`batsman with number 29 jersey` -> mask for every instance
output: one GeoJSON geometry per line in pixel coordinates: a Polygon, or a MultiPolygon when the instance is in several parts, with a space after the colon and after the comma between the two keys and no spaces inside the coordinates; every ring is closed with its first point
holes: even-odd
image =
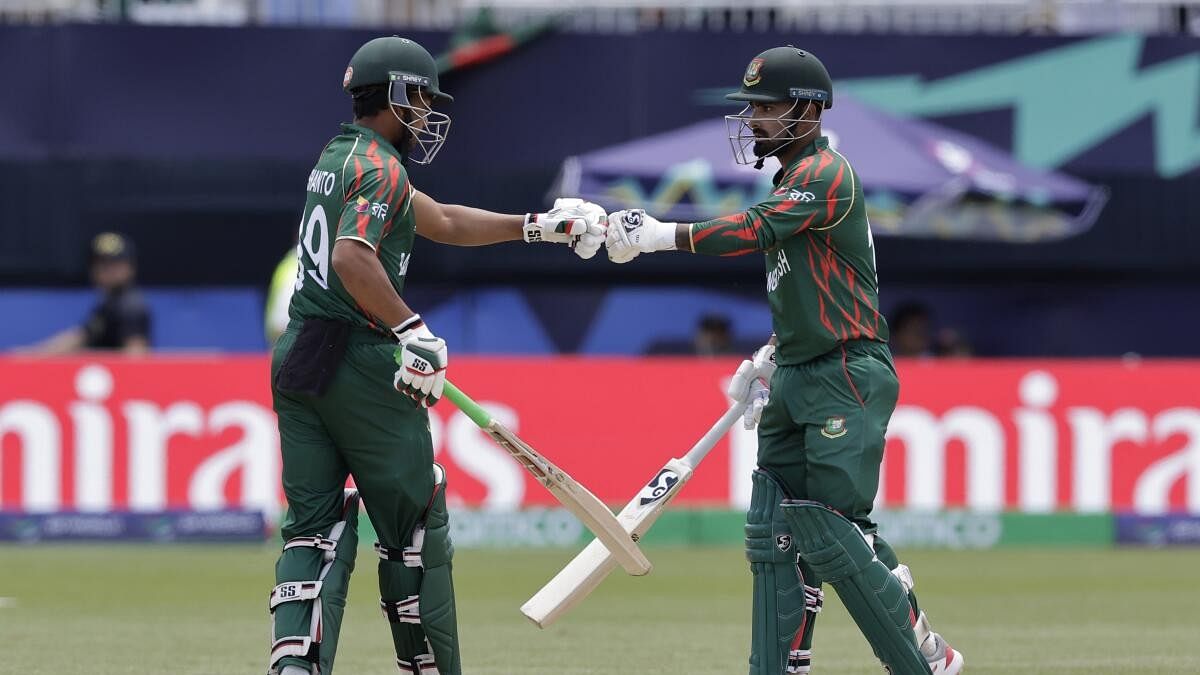
{"type": "Polygon", "coordinates": [[[729,388],[730,397],[746,402],[746,428],[758,427],[758,461],[746,526],[746,552],[754,579],[750,675],[810,673],[814,630],[826,583],[834,589],[887,670],[896,675],[954,675],[962,671],[964,658],[933,631],[913,592],[913,578],[871,521],[888,423],[898,398],[898,381],[887,344],[888,328],[879,311],[874,245],[859,180],[849,162],[820,134],[821,114],[833,104],[833,84],[823,64],[812,54],[788,45],[761,52],[746,68],[740,89],[726,97],[747,104],[743,112],[726,118],[735,161],[760,167],[771,156],[781,162],[770,197],[741,213],[694,224],[661,223],[637,209],[609,214],[606,244],[611,261],[624,263],[645,252],[676,250],[719,256],[762,254],[774,332],[770,341],[737,369],[729,388]]]}
{"type": "Polygon", "coordinates": [[[439,243],[474,246],[513,240],[569,244],[580,257],[592,257],[604,242],[603,208],[578,200],[559,200],[551,212],[508,216],[463,206],[440,204],[413,187],[405,165],[430,163],[445,140],[451,118],[432,106],[452,99],[440,89],[435,61],[420,44],[395,36],[368,41],[353,55],[342,84],[353,100],[354,120],[326,145],[308,178],[298,246],[298,275],[289,310],[290,323],[274,346],[272,365],[273,406],[278,416],[287,512],[281,528],[285,542],[276,566],[276,585],[270,595],[272,634],[268,671],[271,675],[331,675],[350,576],[355,566],[360,498],[377,535],[379,606],[389,623],[399,671],[413,675],[458,675],[462,672],[451,569],[453,550],[449,534],[445,472],[434,462],[428,412],[443,393],[449,348],[401,297],[417,234],[439,243]],[[357,489],[345,489],[351,475],[357,489]]]}

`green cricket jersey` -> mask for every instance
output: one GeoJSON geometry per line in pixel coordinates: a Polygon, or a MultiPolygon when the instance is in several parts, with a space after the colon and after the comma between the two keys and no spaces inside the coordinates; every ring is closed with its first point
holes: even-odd
{"type": "Polygon", "coordinates": [[[330,263],[333,245],[337,239],[352,239],[365,243],[375,251],[396,292],[402,293],[415,236],[415,220],[411,205],[414,192],[397,150],[384,138],[370,129],[343,123],[341,133],[326,145],[308,179],[306,204],[301,221],[297,251],[299,270],[289,312],[291,319],[319,318],[335,320],[385,331],[390,328],[361,308],[347,291],[330,263]]]}
{"type": "Polygon", "coordinates": [[[828,139],[820,136],[775,176],[775,190],[769,198],[741,213],[691,225],[690,235],[694,252],[715,255],[739,255],[758,250],[765,252],[767,290],[777,342],[776,361],[782,365],[800,364],[830,351],[846,341],[862,339],[887,342],[888,328],[878,309],[878,286],[872,236],[859,180],[847,160],[828,146],[828,139]]]}

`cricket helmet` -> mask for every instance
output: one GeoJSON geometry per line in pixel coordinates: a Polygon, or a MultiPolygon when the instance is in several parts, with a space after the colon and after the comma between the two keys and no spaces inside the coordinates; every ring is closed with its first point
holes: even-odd
{"type": "Polygon", "coordinates": [[[824,108],[831,108],[833,88],[830,76],[824,65],[814,54],[789,45],[766,50],[752,59],[745,70],[740,89],[725,96],[729,100],[749,102],[774,102],[792,100],[810,100],[820,102],[824,108]]]}
{"type": "Polygon", "coordinates": [[[434,97],[452,101],[452,97],[440,90],[437,66],[431,54],[417,42],[396,36],[374,38],[360,47],[352,57],[345,72],[343,86],[348,93],[365,86],[389,84],[399,80],[406,85],[423,88],[434,97]]]}
{"type": "Polygon", "coordinates": [[[752,59],[745,70],[739,90],[726,95],[726,99],[748,103],[739,114],[726,116],[727,136],[731,144],[735,160],[739,164],[753,164],[761,169],[764,158],[778,154],[798,139],[803,138],[819,123],[819,115],[814,119],[807,119],[806,115],[813,104],[822,109],[832,107],[832,82],[827,70],[818,58],[810,52],[789,45],[765,50],[752,59]],[[753,105],[757,104],[782,103],[780,113],[777,117],[754,116],[753,105]],[[765,122],[778,122],[779,130],[769,136],[755,133],[755,129],[765,122]]]}
{"type": "Polygon", "coordinates": [[[429,106],[435,100],[453,101],[453,97],[440,90],[437,65],[430,53],[417,42],[396,36],[374,38],[361,46],[352,57],[343,77],[343,88],[353,96],[361,95],[377,86],[386,86],[391,110],[408,130],[419,153],[408,155],[408,148],[400,148],[412,161],[422,164],[429,164],[445,142],[451,120],[445,113],[433,111],[429,106]],[[408,120],[397,112],[397,108],[409,111],[408,120]],[[413,96],[414,91],[424,93],[426,101],[420,96],[413,96]]]}

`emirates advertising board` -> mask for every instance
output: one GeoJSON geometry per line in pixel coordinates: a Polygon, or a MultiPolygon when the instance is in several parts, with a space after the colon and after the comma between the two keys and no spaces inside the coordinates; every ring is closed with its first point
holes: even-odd
{"type": "MultiPolygon", "coordinates": [[[[891,423],[878,500],[887,509],[1162,514],[1200,511],[1200,361],[964,361],[900,361],[901,399],[891,423]]],[[[279,442],[268,387],[268,362],[264,356],[163,357],[142,358],[0,359],[0,511],[21,514],[71,512],[260,511],[273,521],[281,510],[279,442]]],[[[683,454],[727,408],[724,385],[737,360],[455,357],[450,377],[508,426],[615,507],[623,504],[671,457],[683,454]]],[[[553,497],[447,401],[430,411],[430,425],[437,458],[449,471],[449,498],[454,505],[494,511],[554,506],[553,497]]],[[[757,441],[738,424],[709,455],[674,506],[742,509],[748,502],[757,441]]]]}

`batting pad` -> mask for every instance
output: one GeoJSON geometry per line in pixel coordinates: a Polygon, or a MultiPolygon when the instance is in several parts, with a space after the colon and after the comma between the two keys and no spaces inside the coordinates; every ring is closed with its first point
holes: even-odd
{"type": "Polygon", "coordinates": [[[911,607],[904,586],[877,558],[861,532],[853,523],[834,510],[818,502],[799,500],[784,501],[781,508],[791,528],[799,554],[821,580],[832,585],[848,611],[872,647],[876,655],[893,675],[930,675],[929,666],[918,650],[913,636],[911,607]]]}
{"type": "Polygon", "coordinates": [[[808,672],[808,653],[800,648],[800,639],[820,606],[808,607],[805,580],[798,564],[791,529],[781,510],[784,492],[781,486],[767,473],[757,469],[752,475],[752,494],[745,527],[745,550],[753,578],[752,637],[750,661],[750,675],[773,675],[808,672]]]}
{"type": "Polygon", "coordinates": [[[354,568],[358,542],[357,524],[360,500],[356,490],[345,490],[341,518],[328,532],[288,540],[276,566],[276,585],[269,598],[273,639],[268,672],[275,673],[290,665],[323,674],[332,673],[333,665],[350,576],[354,568]]]}
{"type": "Polygon", "coordinates": [[[434,463],[435,490],[429,504],[411,537],[410,545],[401,549],[391,549],[380,543],[375,546],[380,557],[379,572],[382,610],[390,623],[400,672],[418,675],[460,675],[461,668],[452,572],[453,547],[449,531],[449,519],[446,503],[446,482],[444,468],[434,463]]]}

